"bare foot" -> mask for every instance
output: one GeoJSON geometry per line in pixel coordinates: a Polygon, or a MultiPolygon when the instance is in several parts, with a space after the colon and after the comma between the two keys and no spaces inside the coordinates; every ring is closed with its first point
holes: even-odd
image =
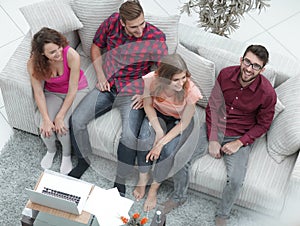
{"type": "Polygon", "coordinates": [[[141,200],[144,196],[145,194],[146,186],[141,186],[137,185],[134,190],[133,193],[134,198],[135,196],[136,201],[137,201],[141,200]]]}
{"type": "Polygon", "coordinates": [[[157,203],[157,193],[159,186],[159,184],[152,184],[149,190],[147,198],[144,204],[144,211],[146,212],[151,210],[155,208],[157,203]]]}
{"type": "Polygon", "coordinates": [[[148,183],[150,177],[148,173],[140,173],[139,176],[139,180],[133,192],[133,195],[137,201],[138,201],[144,197],[147,183],[148,183]]]}

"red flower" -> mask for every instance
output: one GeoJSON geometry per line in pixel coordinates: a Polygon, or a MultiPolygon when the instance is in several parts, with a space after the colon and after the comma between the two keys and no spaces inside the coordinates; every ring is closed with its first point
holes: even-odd
{"type": "Polygon", "coordinates": [[[134,213],[133,215],[133,219],[138,219],[140,216],[140,214],[138,213],[134,213]]]}
{"type": "Polygon", "coordinates": [[[121,216],[121,219],[124,224],[127,224],[128,223],[128,219],[123,216],[121,216]]]}
{"type": "Polygon", "coordinates": [[[144,217],[145,218],[142,218],[140,222],[142,226],[143,225],[146,224],[148,222],[148,218],[144,217]]]}
{"type": "Polygon", "coordinates": [[[121,216],[120,219],[122,220],[123,224],[127,225],[128,226],[137,226],[137,225],[141,226],[145,225],[148,221],[148,218],[147,217],[143,217],[141,220],[140,217],[141,215],[137,212],[135,213],[134,213],[130,219],[125,218],[127,217],[121,216]]]}

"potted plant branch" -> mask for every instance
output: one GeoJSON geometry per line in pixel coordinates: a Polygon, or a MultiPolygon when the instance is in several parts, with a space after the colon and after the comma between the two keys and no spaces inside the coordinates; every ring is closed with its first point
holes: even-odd
{"type": "Polygon", "coordinates": [[[227,37],[234,31],[239,28],[239,24],[240,20],[247,11],[258,9],[259,13],[271,5],[267,3],[271,0],[190,0],[184,4],[181,8],[181,13],[186,13],[189,15],[193,12],[197,13],[199,18],[198,23],[199,26],[212,33],[227,37]]]}

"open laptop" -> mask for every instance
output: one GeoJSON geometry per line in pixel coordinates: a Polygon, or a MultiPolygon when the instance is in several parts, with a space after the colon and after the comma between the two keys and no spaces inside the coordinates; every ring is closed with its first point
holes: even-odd
{"type": "Polygon", "coordinates": [[[61,197],[57,197],[38,192],[33,190],[29,189],[26,188],[26,192],[28,195],[31,202],[39,204],[45,206],[63,211],[77,215],[80,215],[82,211],[83,205],[77,205],[77,203],[61,197]]]}
{"type": "Polygon", "coordinates": [[[84,181],[80,180],[48,170],[46,170],[43,174],[35,189],[35,190],[30,189],[26,188],[26,192],[28,195],[31,202],[70,213],[77,215],[81,214],[85,204],[93,187],[93,185],[84,181]]]}

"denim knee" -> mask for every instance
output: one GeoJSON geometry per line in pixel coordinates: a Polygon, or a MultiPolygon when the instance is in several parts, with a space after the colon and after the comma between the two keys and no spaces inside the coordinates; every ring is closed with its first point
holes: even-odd
{"type": "Polygon", "coordinates": [[[160,155],[159,159],[162,160],[167,158],[171,156],[171,154],[172,156],[175,150],[173,145],[168,145],[169,143],[165,145],[162,150],[160,154],[160,155]]]}
{"type": "Polygon", "coordinates": [[[80,112],[78,114],[76,110],[75,110],[71,116],[70,115],[69,124],[70,128],[74,129],[75,130],[81,129],[86,127],[88,123],[88,122],[86,123],[84,119],[81,115],[80,112]]]}
{"type": "Polygon", "coordinates": [[[240,178],[239,176],[228,176],[227,179],[227,184],[230,185],[231,189],[233,190],[237,190],[241,188],[243,186],[244,178],[240,178]]]}

